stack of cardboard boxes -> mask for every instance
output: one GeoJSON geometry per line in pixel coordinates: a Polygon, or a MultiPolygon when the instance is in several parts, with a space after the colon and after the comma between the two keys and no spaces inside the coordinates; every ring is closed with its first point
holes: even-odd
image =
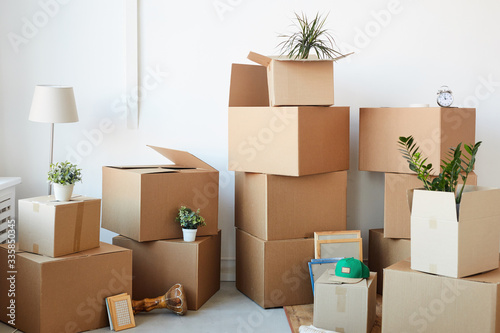
{"type": "Polygon", "coordinates": [[[313,303],[313,296],[308,271],[308,263],[314,256],[314,231],[346,230],[346,203],[347,171],[349,167],[349,107],[333,107],[333,61],[291,61],[275,59],[251,53],[248,58],[261,65],[233,64],[232,68],[229,104],[229,170],[235,170],[236,279],[237,288],[261,306],[266,308],[313,303]]]}
{"type": "Polygon", "coordinates": [[[46,196],[19,200],[18,249],[14,243],[15,233],[9,233],[9,242],[0,247],[0,304],[3,310],[0,314],[0,320],[25,332],[79,332],[108,326],[108,319],[104,299],[115,294],[132,292],[132,254],[130,250],[104,243],[99,241],[101,200],[82,196],[74,195],[69,202],[56,202],[54,196],[46,196]]]}
{"type": "MultiPolygon", "coordinates": [[[[422,187],[422,183],[409,168],[399,149],[398,142],[399,137],[412,135],[420,147],[421,152],[429,158],[427,162],[433,164],[433,175],[439,175],[441,160],[446,159],[450,147],[454,147],[461,142],[470,144],[475,142],[475,109],[461,108],[418,107],[420,108],[361,108],[359,124],[359,170],[364,171],[385,172],[384,223],[384,229],[378,229],[370,230],[369,239],[369,268],[378,273],[378,292],[382,295],[383,287],[383,269],[399,261],[410,257],[410,211],[407,198],[407,190],[422,187]]],[[[471,173],[466,184],[477,184],[477,178],[475,174],[471,173]]]]}
{"type": "Polygon", "coordinates": [[[220,271],[221,233],[218,229],[218,199],[219,173],[211,166],[187,152],[157,147],[151,147],[176,165],[103,167],[103,227],[120,235],[113,238],[113,244],[133,250],[133,289],[132,294],[134,299],[150,298],[164,295],[171,286],[181,282],[186,293],[188,309],[197,310],[220,289],[220,271]],[[195,242],[183,242],[181,225],[175,220],[180,206],[186,206],[194,210],[200,208],[200,214],[205,218],[206,226],[199,228],[195,242]]]}

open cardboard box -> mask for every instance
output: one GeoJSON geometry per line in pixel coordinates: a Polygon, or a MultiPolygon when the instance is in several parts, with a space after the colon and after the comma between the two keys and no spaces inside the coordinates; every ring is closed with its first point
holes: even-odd
{"type": "Polygon", "coordinates": [[[418,189],[408,191],[408,201],[411,213],[411,268],[419,271],[458,278],[472,275],[498,268],[500,233],[500,189],[478,186],[466,185],[460,204],[458,218],[454,193],[448,192],[430,191],[418,189]]]}
{"type": "Polygon", "coordinates": [[[314,308],[313,325],[321,329],[339,332],[363,332],[370,333],[375,322],[376,312],[377,273],[371,272],[369,278],[354,284],[340,284],[329,280],[330,276],[329,271],[325,271],[315,283],[314,300],[314,308]]]}
{"type": "Polygon", "coordinates": [[[314,231],[345,230],[346,222],[347,171],[342,171],[299,177],[280,176],[265,174],[235,172],[235,226],[247,232],[264,240],[274,240],[313,237],[314,231]]]}
{"type": "Polygon", "coordinates": [[[18,237],[20,250],[46,255],[52,257],[57,257],[94,248],[99,247],[101,200],[84,196],[74,195],[70,201],[60,202],[56,201],[54,196],[44,196],[19,200],[18,205],[19,212],[18,237]]]}
{"type": "Polygon", "coordinates": [[[206,226],[198,229],[197,236],[216,235],[218,231],[218,198],[219,174],[217,170],[201,160],[187,152],[164,148],[149,146],[176,164],[174,165],[140,166],[103,166],[102,227],[138,241],[147,241],[165,239],[182,238],[182,230],[180,224],[175,221],[180,206],[186,206],[194,210],[200,208],[200,214],[205,218],[206,226]]]}
{"type": "Polygon", "coordinates": [[[274,106],[288,106],[311,105],[328,106],[334,104],[334,85],[333,62],[345,56],[339,57],[335,59],[319,59],[311,57],[311,59],[299,60],[290,59],[285,56],[264,56],[253,52],[249,52],[248,59],[262,66],[267,69],[267,83],[269,94],[269,105],[274,106]]]}
{"type": "Polygon", "coordinates": [[[420,149],[422,155],[428,157],[427,163],[434,165],[433,175],[439,175],[441,160],[446,159],[451,147],[456,147],[458,143],[469,144],[475,144],[475,124],[476,110],[471,108],[412,107],[414,108],[360,108],[359,131],[359,171],[370,171],[404,173],[411,173],[407,162],[399,150],[398,137],[412,135],[420,149]]]}
{"type": "MultiPolygon", "coordinates": [[[[410,211],[407,199],[407,191],[411,189],[417,188],[422,186],[422,181],[418,179],[416,174],[385,173],[384,211],[384,237],[389,238],[405,238],[409,239],[411,237],[410,216],[410,211]]],[[[477,176],[473,171],[468,175],[467,184],[472,185],[477,185],[477,176]]],[[[459,176],[459,184],[464,183],[459,176]]]]}
{"type": "MultiPolygon", "coordinates": [[[[382,333],[405,332],[443,332],[466,333],[474,332],[491,333],[500,332],[500,273],[499,269],[461,279],[438,276],[410,270],[410,262],[404,260],[384,269],[384,290],[382,306],[382,333]]],[[[498,265],[498,252],[497,254],[497,267],[498,265]]]]}
{"type": "Polygon", "coordinates": [[[109,325],[105,302],[106,297],[123,293],[132,294],[132,251],[116,246],[101,242],[100,247],[56,258],[52,258],[27,252],[16,251],[15,258],[15,267],[7,267],[13,251],[5,244],[0,245],[0,305],[2,309],[0,313],[0,320],[7,324],[14,317],[15,327],[24,332],[52,333],[57,332],[81,332],[105,327],[109,325]],[[15,316],[9,316],[12,312],[15,316]]]}
{"type": "Polygon", "coordinates": [[[229,170],[261,173],[290,176],[299,176],[345,170],[349,170],[349,107],[319,107],[310,106],[270,107],[267,90],[264,86],[266,78],[266,69],[260,66],[233,64],[232,68],[228,123],[229,131],[228,141],[229,145],[229,170]]]}

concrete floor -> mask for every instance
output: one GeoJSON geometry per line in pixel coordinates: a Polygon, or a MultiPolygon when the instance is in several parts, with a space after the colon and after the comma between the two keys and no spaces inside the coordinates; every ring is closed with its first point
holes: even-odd
{"type": "MultiPolygon", "coordinates": [[[[291,332],[283,308],[265,310],[237,290],[234,282],[221,282],[221,289],[206,303],[197,311],[190,311],[184,316],[178,316],[166,310],[156,310],[135,316],[136,327],[122,332],[135,332],[139,333],[168,331],[180,333],[185,332],[195,332],[206,333],[210,332],[225,333],[281,332],[291,332]]],[[[11,333],[16,331],[10,327],[0,323],[0,333],[11,333]]],[[[110,332],[109,327],[100,329],[92,331],[92,333],[103,332],[110,332]]]]}

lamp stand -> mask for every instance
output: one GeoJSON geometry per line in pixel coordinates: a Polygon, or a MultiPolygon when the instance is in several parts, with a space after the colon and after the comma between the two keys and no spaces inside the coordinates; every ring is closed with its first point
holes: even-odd
{"type": "MultiPolygon", "coordinates": [[[[51,127],[50,142],[50,161],[49,168],[53,163],[53,155],[54,137],[54,123],[51,123],[51,127]]],[[[48,194],[51,195],[52,193],[52,189],[50,181],[48,184],[48,194]]]]}

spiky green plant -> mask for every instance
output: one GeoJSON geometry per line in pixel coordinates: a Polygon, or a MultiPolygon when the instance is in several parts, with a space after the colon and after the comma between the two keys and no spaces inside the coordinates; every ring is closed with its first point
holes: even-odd
{"type": "Polygon", "coordinates": [[[426,190],[435,191],[456,192],[459,177],[461,177],[463,182],[460,192],[456,194],[456,204],[460,203],[465,185],[469,174],[473,170],[476,159],[476,154],[482,142],[478,142],[472,146],[465,144],[463,146],[465,150],[469,155],[462,154],[462,147],[462,143],[459,143],[456,148],[451,147],[446,160],[442,160],[441,171],[439,175],[431,180],[430,176],[433,169],[431,163],[426,164],[428,158],[424,158],[419,150],[420,148],[417,144],[412,136],[407,137],[399,137],[398,143],[403,156],[408,162],[410,170],[416,173],[418,178],[422,181],[426,190]]]}
{"type": "Polygon", "coordinates": [[[335,42],[333,36],[323,27],[328,16],[327,14],[323,19],[318,12],[313,20],[309,20],[303,12],[301,15],[295,13],[296,19],[294,25],[299,31],[289,35],[279,35],[280,38],[287,38],[277,45],[281,48],[281,55],[286,55],[291,59],[308,59],[308,58],[312,49],[320,59],[331,59],[344,55],[335,49],[335,42]]]}

